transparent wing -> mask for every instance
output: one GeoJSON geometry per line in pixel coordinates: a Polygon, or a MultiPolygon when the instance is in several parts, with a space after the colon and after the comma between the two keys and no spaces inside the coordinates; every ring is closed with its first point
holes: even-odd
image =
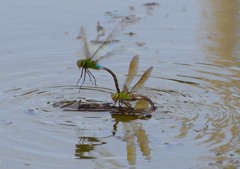
{"type": "Polygon", "coordinates": [[[126,78],[123,88],[123,91],[127,91],[129,90],[129,86],[130,86],[133,80],[137,73],[138,69],[138,66],[139,58],[137,54],[136,56],[134,56],[130,63],[127,77],[126,78]]]}
{"type": "MultiPolygon", "coordinates": [[[[91,60],[99,51],[99,50],[103,48],[105,44],[106,44],[114,38],[114,37],[117,33],[118,32],[119,32],[121,27],[120,26],[121,24],[120,23],[115,26],[115,27],[107,37],[100,45],[97,49],[93,54],[91,57],[91,60]]],[[[98,60],[100,60],[99,58],[98,60]]]]}
{"type": "Polygon", "coordinates": [[[115,55],[115,54],[119,54],[119,52],[122,52],[122,49],[117,48],[115,49],[111,49],[110,51],[106,52],[106,55],[104,52],[104,56],[98,56],[98,53],[97,55],[97,59],[93,59],[98,62],[104,59],[109,58],[115,55]]]}
{"type": "Polygon", "coordinates": [[[90,58],[90,54],[89,47],[88,45],[86,32],[84,27],[81,27],[80,31],[81,29],[81,36],[83,44],[84,57],[86,58],[90,58]]]}
{"type": "Polygon", "coordinates": [[[104,58],[108,58],[113,55],[109,54],[106,54],[106,55],[98,57],[99,58],[95,61],[98,62],[101,60],[106,59],[104,58]]]}
{"type": "Polygon", "coordinates": [[[130,91],[131,92],[136,91],[141,88],[142,88],[145,83],[148,79],[152,71],[153,67],[152,65],[151,67],[147,69],[141,77],[140,79],[130,91]]]}

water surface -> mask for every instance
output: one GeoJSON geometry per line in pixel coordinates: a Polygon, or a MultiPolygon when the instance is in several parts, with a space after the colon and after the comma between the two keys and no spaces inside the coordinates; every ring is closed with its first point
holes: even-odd
{"type": "Polygon", "coordinates": [[[211,0],[158,1],[157,4],[144,5],[147,1],[118,2],[100,1],[83,2],[72,0],[67,2],[63,1],[18,1],[12,0],[0,3],[1,34],[0,39],[0,88],[1,92],[0,111],[0,168],[77,168],[81,167],[94,168],[160,168],[225,168],[240,168],[239,107],[240,76],[239,39],[239,1],[211,0]],[[124,16],[133,16],[137,18],[135,22],[129,25],[115,36],[119,42],[107,46],[102,53],[112,52],[113,56],[101,61],[102,64],[111,69],[117,74],[120,84],[124,83],[125,77],[130,60],[136,54],[140,55],[139,76],[150,66],[154,66],[152,75],[149,79],[143,92],[151,98],[158,108],[152,115],[151,119],[143,119],[132,116],[114,115],[109,112],[88,112],[64,111],[60,108],[52,106],[55,102],[66,100],[81,100],[99,103],[106,103],[111,102],[111,93],[115,92],[114,85],[110,75],[102,71],[92,71],[97,79],[97,88],[88,79],[80,93],[76,83],[80,75],[76,62],[79,58],[81,44],[78,38],[80,26],[85,26],[90,40],[95,40],[97,22],[101,23],[109,33],[116,24],[118,18],[124,16]],[[134,36],[128,36],[130,32],[134,32],[134,36]]]}

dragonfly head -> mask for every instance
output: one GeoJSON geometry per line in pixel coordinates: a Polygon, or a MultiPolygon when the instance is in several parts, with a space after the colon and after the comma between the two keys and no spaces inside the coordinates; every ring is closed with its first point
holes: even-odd
{"type": "Polygon", "coordinates": [[[111,95],[111,96],[114,102],[115,101],[116,102],[119,98],[119,93],[115,93],[111,95]]]}
{"type": "Polygon", "coordinates": [[[77,62],[77,66],[80,68],[84,67],[86,64],[86,60],[78,60],[77,62]]]}

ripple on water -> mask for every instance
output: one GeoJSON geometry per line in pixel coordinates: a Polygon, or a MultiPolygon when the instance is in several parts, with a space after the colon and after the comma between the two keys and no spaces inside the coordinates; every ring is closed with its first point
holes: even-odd
{"type": "MultiPolygon", "coordinates": [[[[1,120],[1,132],[4,133],[0,144],[9,146],[1,148],[8,158],[12,158],[24,160],[28,164],[29,153],[33,158],[30,160],[39,159],[46,161],[41,164],[45,166],[46,162],[57,161],[57,158],[62,159],[62,165],[65,166],[64,161],[70,161],[76,158],[82,159],[102,157],[101,151],[94,151],[102,146],[113,148],[110,152],[114,154],[116,150],[112,144],[116,141],[113,135],[115,133],[118,143],[122,145],[127,142],[126,137],[136,135],[136,131],[147,132],[148,139],[151,146],[156,148],[151,151],[161,154],[159,150],[163,148],[168,152],[170,149],[179,150],[199,145],[205,150],[213,153],[222,155],[230,151],[236,156],[237,145],[240,139],[237,133],[239,133],[239,113],[231,100],[223,105],[222,101],[217,92],[214,88],[210,88],[208,83],[203,83],[206,78],[178,74],[175,78],[152,78],[153,84],[159,84],[154,79],[160,80],[164,83],[168,82],[177,84],[182,87],[174,89],[145,88],[144,92],[152,99],[158,108],[153,114],[152,119],[139,122],[139,119],[124,120],[118,117],[110,117],[109,112],[96,112],[92,113],[82,112],[64,112],[58,107],[52,107],[54,103],[65,100],[78,100],[91,101],[99,103],[111,102],[110,94],[115,91],[107,88],[96,87],[84,87],[80,92],[76,86],[58,85],[63,83],[59,77],[60,75],[66,77],[66,84],[72,84],[72,77],[67,77],[74,72],[70,69],[68,74],[61,74],[58,69],[53,71],[48,70],[37,70],[40,72],[25,72],[24,75],[28,79],[19,80],[19,87],[11,89],[6,89],[1,96],[1,105],[6,108],[1,120]],[[57,80],[51,81],[54,76],[57,80]]],[[[21,73],[13,75],[15,79],[21,79],[21,73]]],[[[114,158],[122,158],[116,155],[114,158]]],[[[213,77],[219,74],[212,74],[213,77]]],[[[50,163],[54,166],[54,162],[50,163]]]]}
{"type": "MultiPolygon", "coordinates": [[[[5,68],[0,80],[5,84],[5,90],[2,94],[0,104],[2,109],[0,125],[1,137],[0,143],[2,152],[9,162],[16,161],[27,166],[31,165],[52,168],[68,168],[69,163],[72,167],[78,168],[83,163],[91,169],[99,165],[84,161],[79,162],[73,159],[108,159],[107,163],[114,163],[112,168],[119,166],[123,168],[122,160],[129,160],[129,164],[136,164],[136,153],[140,166],[142,161],[146,160],[148,164],[153,161],[152,166],[167,162],[166,167],[171,163],[173,158],[180,163],[179,159],[189,161],[194,158],[203,157],[213,157],[216,162],[224,158],[229,159],[239,157],[239,134],[240,130],[239,123],[239,96],[239,76],[230,77],[231,73],[237,74],[240,69],[236,66],[227,69],[223,66],[212,63],[196,62],[197,56],[192,57],[165,57],[168,63],[157,60],[156,53],[149,55],[151,59],[145,58],[147,64],[151,64],[156,61],[158,65],[154,69],[158,75],[162,69],[167,76],[160,78],[153,76],[148,80],[156,87],[145,89],[147,94],[154,102],[158,108],[153,114],[152,118],[144,121],[137,118],[110,116],[108,112],[64,112],[61,108],[52,106],[56,102],[67,100],[80,100],[104,103],[111,101],[110,95],[113,91],[107,88],[84,87],[79,94],[78,88],[66,84],[76,84],[74,80],[80,73],[76,71],[74,66],[76,58],[70,60],[68,56],[75,50],[71,47],[55,46],[55,49],[44,41],[44,46],[38,50],[38,45],[16,50],[22,54],[12,54],[2,60],[5,64],[0,65],[5,68]],[[15,65],[14,69],[7,69],[5,65],[15,65]],[[28,51],[30,47],[34,47],[34,51],[28,51]],[[9,86],[18,86],[9,90],[9,86]],[[163,84],[160,88],[159,81],[163,84]]],[[[188,49],[183,51],[182,46],[176,46],[175,51],[167,47],[166,53],[176,52],[189,53],[188,49]]],[[[104,86],[111,87],[104,75],[100,74],[100,84],[104,82],[104,86]]],[[[121,63],[116,63],[122,67],[129,61],[121,58],[121,63]]],[[[69,46],[77,44],[67,41],[69,46]]],[[[149,52],[146,47],[145,53],[149,52]]],[[[104,162],[99,162],[103,166],[104,162]]],[[[157,38],[157,46],[159,45],[157,38]]]]}
{"type": "MultiPolygon", "coordinates": [[[[80,93],[78,88],[74,86],[43,86],[40,88],[31,88],[33,89],[18,88],[6,90],[2,96],[3,100],[0,104],[7,107],[6,111],[3,115],[1,121],[1,132],[3,135],[1,138],[1,145],[7,145],[6,147],[2,147],[1,150],[7,159],[3,161],[11,160],[9,158],[22,161],[21,163],[42,166],[50,165],[55,166],[54,161],[61,159],[66,162],[77,163],[74,160],[74,152],[80,149],[81,145],[76,147],[73,146],[81,140],[78,136],[85,137],[95,136],[104,137],[109,135],[109,133],[104,133],[105,129],[99,131],[99,127],[102,125],[97,122],[100,117],[104,120],[104,112],[85,114],[87,113],[64,112],[60,109],[52,106],[52,103],[63,100],[70,100],[74,99],[77,100],[81,99],[86,100],[86,94],[92,93],[92,96],[89,96],[88,99],[98,101],[102,98],[109,95],[109,90],[103,89],[83,88],[80,93]],[[33,161],[38,158],[38,164],[29,161],[33,161]],[[96,97],[96,93],[100,94],[96,97]],[[31,153],[31,159],[29,159],[31,153]]],[[[57,162],[56,166],[66,166],[67,164],[57,162]]],[[[81,154],[76,152],[75,156],[80,158],[81,154]]],[[[88,156],[81,155],[85,158],[88,156]]]]}

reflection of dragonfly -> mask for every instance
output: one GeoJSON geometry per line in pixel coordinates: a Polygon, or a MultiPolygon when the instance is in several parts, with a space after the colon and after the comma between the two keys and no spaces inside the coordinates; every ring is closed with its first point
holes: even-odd
{"type": "Polygon", "coordinates": [[[144,100],[148,102],[151,106],[151,109],[154,110],[156,109],[153,102],[147,97],[143,95],[134,93],[139,89],[142,88],[144,84],[148,79],[151,73],[153,68],[152,66],[144,72],[139,81],[130,89],[128,89],[137,73],[138,69],[138,66],[139,58],[136,54],[136,56],[134,56],[129,66],[128,74],[126,80],[124,84],[123,89],[119,94],[119,92],[112,94],[112,98],[115,102],[115,103],[119,102],[119,105],[126,105],[127,107],[131,107],[131,104],[127,102],[132,101],[137,101],[144,100]]]}
{"type": "Polygon", "coordinates": [[[80,90],[86,79],[86,75],[88,75],[91,82],[92,78],[93,78],[96,87],[96,80],[94,76],[90,71],[89,69],[93,69],[98,70],[102,69],[107,71],[108,72],[113,76],[116,86],[117,91],[121,92],[118,86],[118,82],[116,77],[114,73],[109,69],[98,64],[98,60],[99,61],[107,56],[104,56],[97,58],[99,59],[94,59],[94,58],[100,50],[101,49],[103,48],[106,43],[110,42],[118,27],[117,25],[113,30],[108,36],[100,45],[93,54],[91,54],[89,49],[86,32],[84,28],[85,27],[81,27],[81,37],[83,44],[83,49],[84,59],[81,59],[77,61],[77,65],[81,70],[81,74],[79,80],[78,79],[77,84],[79,83],[82,78],[83,78],[83,80],[80,86],[80,90]]]}
{"type": "Polygon", "coordinates": [[[98,146],[106,144],[107,143],[102,141],[96,137],[86,137],[82,136],[84,137],[80,137],[79,136],[80,140],[78,144],[76,144],[75,156],[80,159],[93,159],[97,158],[92,155],[91,154],[92,151],[94,151],[94,149],[98,146]]]}
{"type": "Polygon", "coordinates": [[[127,153],[127,158],[128,162],[130,165],[134,165],[136,164],[137,154],[137,145],[138,145],[141,151],[143,156],[147,159],[150,159],[151,157],[151,150],[149,146],[149,141],[147,132],[144,129],[142,124],[137,120],[139,118],[135,116],[116,115],[112,115],[113,120],[114,118],[115,123],[113,126],[113,134],[114,136],[119,129],[117,129],[117,125],[121,122],[123,127],[123,132],[122,130],[123,136],[124,137],[120,139],[123,140],[126,142],[126,147],[125,149],[127,153]]]}

